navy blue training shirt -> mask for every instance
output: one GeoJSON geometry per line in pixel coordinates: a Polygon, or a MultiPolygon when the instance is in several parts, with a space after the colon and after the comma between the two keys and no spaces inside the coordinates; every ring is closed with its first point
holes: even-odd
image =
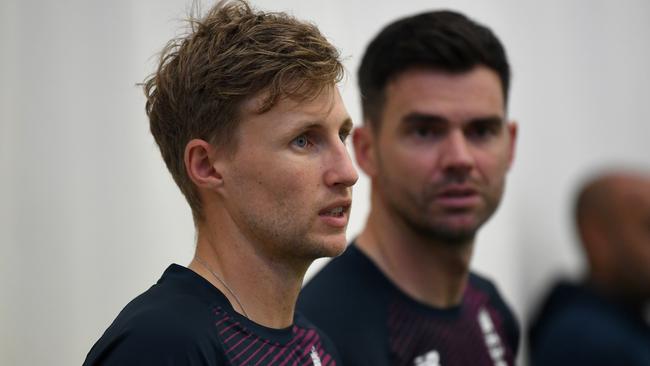
{"type": "Polygon", "coordinates": [[[301,315],[296,313],[293,326],[283,329],[272,329],[257,324],[234,311],[226,297],[209,282],[188,268],[172,264],[157,283],[126,306],[89,352],[83,365],[211,365],[279,365],[301,365],[332,366],[341,364],[330,341],[301,315]]]}
{"type": "Polygon", "coordinates": [[[305,286],[299,298],[298,309],[331,338],[338,350],[345,365],[366,366],[416,366],[493,365],[504,366],[514,365],[519,341],[519,329],[516,319],[491,282],[475,274],[471,274],[460,305],[442,309],[429,306],[412,299],[395,286],[367,256],[353,242],[342,255],[332,260],[305,286]]]}

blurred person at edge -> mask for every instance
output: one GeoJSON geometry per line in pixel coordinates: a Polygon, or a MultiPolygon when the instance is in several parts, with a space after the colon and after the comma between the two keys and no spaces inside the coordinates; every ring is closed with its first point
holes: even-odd
{"type": "Polygon", "coordinates": [[[151,130],[171,174],[189,202],[197,231],[196,254],[187,268],[173,263],[155,285],[127,305],[89,352],[84,365],[332,365],[341,364],[330,341],[294,309],[305,271],[315,258],[337,255],[344,250],[352,187],[358,178],[344,143],[353,126],[336,87],[344,71],[337,51],[314,26],[284,14],[255,11],[245,1],[220,2],[201,19],[192,20],[190,33],[172,41],[163,50],[158,70],[144,82],[151,130]]]}
{"type": "Polygon", "coordinates": [[[501,200],[507,173],[512,164],[517,128],[505,115],[511,70],[503,46],[491,30],[459,13],[451,11],[432,11],[400,19],[385,27],[368,46],[358,72],[364,122],[353,134],[355,154],[359,166],[371,179],[371,207],[365,228],[340,257],[333,260],[307,284],[299,298],[298,308],[333,339],[345,364],[381,366],[392,365],[443,366],[458,365],[513,365],[517,353],[519,332],[516,319],[492,282],[470,270],[470,262],[477,232],[496,210],[501,200]]]}
{"type": "Polygon", "coordinates": [[[633,366],[650,365],[650,324],[648,320],[648,305],[650,301],[650,174],[632,171],[614,170],[602,173],[591,179],[580,189],[575,206],[575,218],[578,234],[587,260],[588,270],[583,281],[579,284],[562,281],[555,285],[545,299],[531,325],[529,341],[532,365],[620,365],[633,366]]]}

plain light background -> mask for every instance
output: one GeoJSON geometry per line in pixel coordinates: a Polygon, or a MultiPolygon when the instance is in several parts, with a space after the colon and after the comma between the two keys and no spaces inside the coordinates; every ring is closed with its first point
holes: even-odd
{"type": "MultiPolygon", "coordinates": [[[[155,69],[155,55],[169,38],[182,31],[190,0],[46,1],[2,0],[0,10],[0,365],[80,365],[89,349],[128,301],[151,286],[170,262],[187,265],[194,250],[194,233],[189,208],[174,184],[149,133],[142,92],[134,85],[155,69]]],[[[551,280],[563,275],[578,276],[583,266],[570,219],[571,201],[577,184],[595,169],[616,165],[648,168],[650,153],[650,72],[650,1],[525,1],[515,0],[481,1],[259,0],[252,3],[262,9],[286,11],[314,23],[342,51],[349,74],[341,89],[351,117],[360,122],[355,72],[366,43],[381,27],[398,17],[430,9],[447,8],[458,10],[491,27],[506,45],[514,73],[508,114],[519,122],[517,153],[501,208],[479,235],[472,266],[495,280],[525,326],[531,310],[551,280]]],[[[355,187],[355,200],[347,237],[353,238],[362,228],[368,208],[368,183],[364,176],[355,187]]],[[[312,275],[322,260],[308,273],[312,275]]]]}

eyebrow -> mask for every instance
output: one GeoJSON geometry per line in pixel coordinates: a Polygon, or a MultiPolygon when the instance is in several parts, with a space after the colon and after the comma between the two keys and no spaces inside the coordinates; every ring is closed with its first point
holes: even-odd
{"type": "Polygon", "coordinates": [[[446,123],[447,119],[441,116],[429,114],[415,113],[410,113],[402,118],[403,122],[410,124],[415,124],[426,123],[435,124],[446,123]]]}
{"type": "MultiPolygon", "coordinates": [[[[448,119],[439,115],[431,114],[419,113],[415,112],[407,115],[402,118],[403,122],[410,124],[420,124],[424,123],[433,124],[440,124],[447,123],[448,119]]],[[[488,115],[481,117],[473,118],[467,121],[464,121],[464,124],[484,123],[495,124],[500,124],[504,123],[504,118],[497,115],[488,115]]]]}
{"type": "MultiPolygon", "coordinates": [[[[310,121],[303,125],[297,126],[289,131],[288,130],[287,135],[293,135],[302,131],[305,131],[317,129],[324,129],[324,122],[319,120],[317,121],[310,121]]],[[[348,115],[341,123],[340,129],[343,129],[347,131],[351,131],[353,129],[354,125],[350,117],[348,115]]]]}
{"type": "Polygon", "coordinates": [[[484,117],[481,117],[470,120],[470,123],[476,123],[495,124],[503,124],[505,120],[504,118],[497,116],[488,116],[484,117]]]}

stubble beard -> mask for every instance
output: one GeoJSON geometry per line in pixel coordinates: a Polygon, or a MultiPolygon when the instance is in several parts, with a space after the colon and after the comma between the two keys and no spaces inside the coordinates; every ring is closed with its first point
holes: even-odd
{"type": "Polygon", "coordinates": [[[443,222],[432,215],[452,215],[452,213],[440,214],[433,214],[430,209],[430,205],[433,200],[434,193],[429,193],[433,189],[425,189],[420,195],[411,193],[401,187],[397,184],[393,184],[388,178],[384,176],[382,182],[383,195],[388,209],[394,218],[401,221],[411,232],[427,241],[441,243],[445,245],[457,247],[471,244],[474,240],[479,229],[494,213],[500,200],[500,195],[492,199],[484,197],[485,206],[478,211],[474,212],[474,224],[456,228],[448,223],[443,222]]]}
{"type": "Polygon", "coordinates": [[[248,230],[253,240],[261,245],[261,249],[266,257],[275,262],[280,263],[310,264],[313,260],[323,257],[331,257],[338,254],[333,252],[325,241],[314,237],[310,235],[315,223],[313,220],[291,214],[292,209],[288,208],[277,209],[275,215],[269,215],[259,211],[253,211],[244,215],[244,220],[248,226],[248,230]]]}
{"type": "Polygon", "coordinates": [[[414,212],[406,208],[401,207],[399,203],[393,202],[389,202],[395,215],[417,236],[426,239],[426,241],[433,241],[454,247],[466,245],[473,242],[481,223],[474,224],[470,227],[458,228],[453,228],[443,223],[434,222],[426,219],[431,215],[425,207],[419,207],[414,212]]]}

